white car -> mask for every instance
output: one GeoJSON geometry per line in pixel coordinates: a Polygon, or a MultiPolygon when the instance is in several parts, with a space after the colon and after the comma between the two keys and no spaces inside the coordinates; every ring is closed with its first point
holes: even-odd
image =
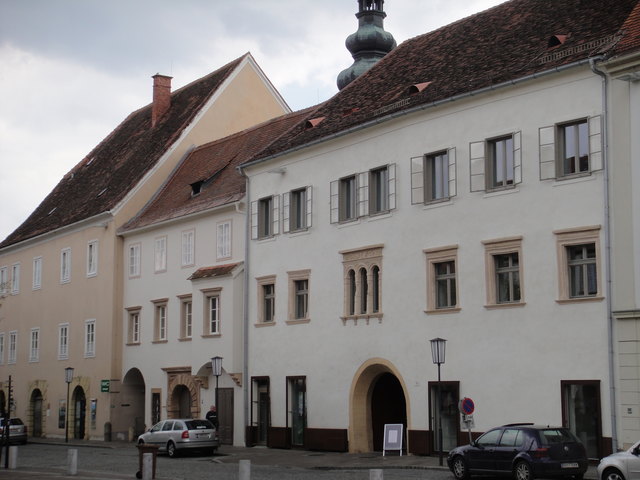
{"type": "Polygon", "coordinates": [[[598,465],[597,470],[599,480],[640,480],[640,440],[626,451],[618,452],[603,458],[598,465]]]}
{"type": "Polygon", "coordinates": [[[214,454],[219,445],[217,430],[208,420],[202,419],[169,419],[158,422],[150,430],[138,437],[138,445],[148,444],[157,446],[160,452],[165,452],[171,457],[177,456],[180,452],[190,450],[203,450],[214,454]]]}

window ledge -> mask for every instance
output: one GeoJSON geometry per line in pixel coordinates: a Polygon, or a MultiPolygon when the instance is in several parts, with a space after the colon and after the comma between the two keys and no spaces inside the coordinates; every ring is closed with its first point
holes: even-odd
{"type": "Polygon", "coordinates": [[[370,324],[371,319],[377,319],[378,323],[382,323],[382,319],[383,315],[382,313],[377,313],[379,314],[374,314],[370,315],[366,314],[358,315],[354,315],[344,316],[340,317],[342,321],[344,326],[346,326],[350,320],[357,326],[359,321],[364,321],[366,325],[370,324]]]}
{"type": "Polygon", "coordinates": [[[285,322],[287,325],[291,325],[306,324],[310,323],[310,318],[305,318],[303,319],[292,319],[288,320],[285,322]]]}
{"type": "Polygon", "coordinates": [[[484,308],[490,310],[494,309],[513,308],[524,307],[526,304],[526,302],[515,302],[511,303],[491,304],[489,304],[484,306],[484,308]]]}
{"type": "Polygon", "coordinates": [[[461,311],[461,307],[452,307],[450,308],[432,309],[428,309],[424,311],[427,314],[447,314],[456,313],[461,311]]]}
{"type": "Polygon", "coordinates": [[[497,196],[514,194],[519,192],[519,188],[516,186],[504,186],[506,187],[492,188],[485,191],[484,198],[489,198],[497,196]]]}
{"type": "Polygon", "coordinates": [[[208,334],[203,334],[202,333],[201,338],[210,338],[221,337],[221,334],[219,333],[212,333],[208,334]]]}
{"type": "Polygon", "coordinates": [[[254,327],[260,328],[263,327],[268,327],[273,326],[277,323],[274,321],[270,321],[272,322],[258,322],[254,324],[254,327]]]}
{"type": "Polygon", "coordinates": [[[177,339],[179,340],[177,341],[181,342],[185,342],[192,341],[192,337],[181,337],[177,339]]]}
{"type": "Polygon", "coordinates": [[[127,341],[126,346],[138,346],[142,343],[138,342],[128,342],[127,341]]]}
{"type": "Polygon", "coordinates": [[[168,343],[168,341],[166,340],[154,340],[153,339],[152,344],[159,344],[168,343]]]}
{"type": "Polygon", "coordinates": [[[555,303],[562,304],[571,304],[587,302],[598,302],[603,301],[605,297],[601,296],[590,296],[586,297],[581,297],[562,299],[557,299],[555,303]]]}
{"type": "Polygon", "coordinates": [[[429,209],[447,206],[453,205],[453,197],[445,197],[447,198],[432,200],[423,203],[422,205],[424,209],[429,209]]]}

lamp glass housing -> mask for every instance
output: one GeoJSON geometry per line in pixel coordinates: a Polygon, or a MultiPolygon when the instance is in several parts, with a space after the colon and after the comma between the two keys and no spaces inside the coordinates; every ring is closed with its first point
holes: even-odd
{"type": "Polygon", "coordinates": [[[439,365],[445,363],[445,359],[446,339],[440,338],[438,337],[430,340],[431,344],[431,348],[433,363],[439,365]]]}

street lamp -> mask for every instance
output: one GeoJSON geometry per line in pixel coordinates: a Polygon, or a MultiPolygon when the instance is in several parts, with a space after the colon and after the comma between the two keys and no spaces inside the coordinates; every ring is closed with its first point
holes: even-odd
{"type": "Polygon", "coordinates": [[[438,368],[437,398],[438,414],[437,422],[438,438],[439,461],[439,465],[443,466],[442,423],[442,418],[441,383],[440,366],[445,363],[445,354],[446,340],[438,337],[430,340],[431,344],[432,359],[434,364],[437,364],[438,368]]]}
{"type": "MultiPolygon", "coordinates": [[[[216,409],[218,409],[218,384],[219,378],[222,372],[222,363],[223,357],[217,356],[211,358],[212,373],[216,378],[215,397],[215,401],[216,409]]],[[[218,410],[217,413],[220,419],[220,411],[218,410]]]]}
{"type": "Polygon", "coordinates": [[[70,383],[72,382],[74,373],[74,367],[65,367],[65,381],[67,385],[67,396],[65,410],[65,442],[68,442],[68,429],[69,423],[68,419],[69,415],[69,393],[70,383]]]}

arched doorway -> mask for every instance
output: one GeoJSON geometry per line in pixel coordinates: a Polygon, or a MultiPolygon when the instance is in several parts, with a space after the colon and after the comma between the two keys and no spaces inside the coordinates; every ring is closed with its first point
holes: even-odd
{"type": "Polygon", "coordinates": [[[404,425],[404,433],[409,426],[407,421],[410,417],[405,385],[395,366],[384,359],[376,358],[365,362],[355,374],[351,389],[350,402],[349,448],[351,452],[360,453],[382,450],[383,441],[384,425],[388,423],[400,423],[404,425]]]}
{"type": "Polygon", "coordinates": [[[184,385],[180,384],[175,387],[172,393],[172,397],[171,402],[174,407],[174,411],[175,415],[173,418],[191,418],[191,394],[189,389],[184,385]]]}
{"type": "Polygon", "coordinates": [[[43,418],[42,414],[43,408],[43,399],[42,392],[38,389],[33,389],[30,400],[30,408],[32,413],[30,430],[33,437],[41,437],[42,435],[43,427],[42,422],[43,418]]]}
{"type": "MultiPolygon", "coordinates": [[[[371,399],[371,408],[373,443],[373,447],[374,451],[382,451],[384,438],[384,424],[404,424],[404,433],[406,436],[406,404],[404,395],[399,380],[392,374],[386,371],[376,378],[373,388],[371,399]]],[[[403,441],[404,448],[406,448],[406,441],[403,441]]]]}
{"type": "Polygon", "coordinates": [[[86,397],[83,389],[79,385],[74,389],[72,397],[73,413],[72,417],[73,421],[73,439],[84,439],[85,437],[86,404],[86,397]]]}
{"type": "Polygon", "coordinates": [[[136,368],[133,368],[126,373],[123,379],[121,397],[121,407],[119,415],[112,420],[114,432],[127,432],[129,428],[133,428],[133,439],[145,432],[145,392],[146,388],[144,379],[140,370],[136,368]]]}

